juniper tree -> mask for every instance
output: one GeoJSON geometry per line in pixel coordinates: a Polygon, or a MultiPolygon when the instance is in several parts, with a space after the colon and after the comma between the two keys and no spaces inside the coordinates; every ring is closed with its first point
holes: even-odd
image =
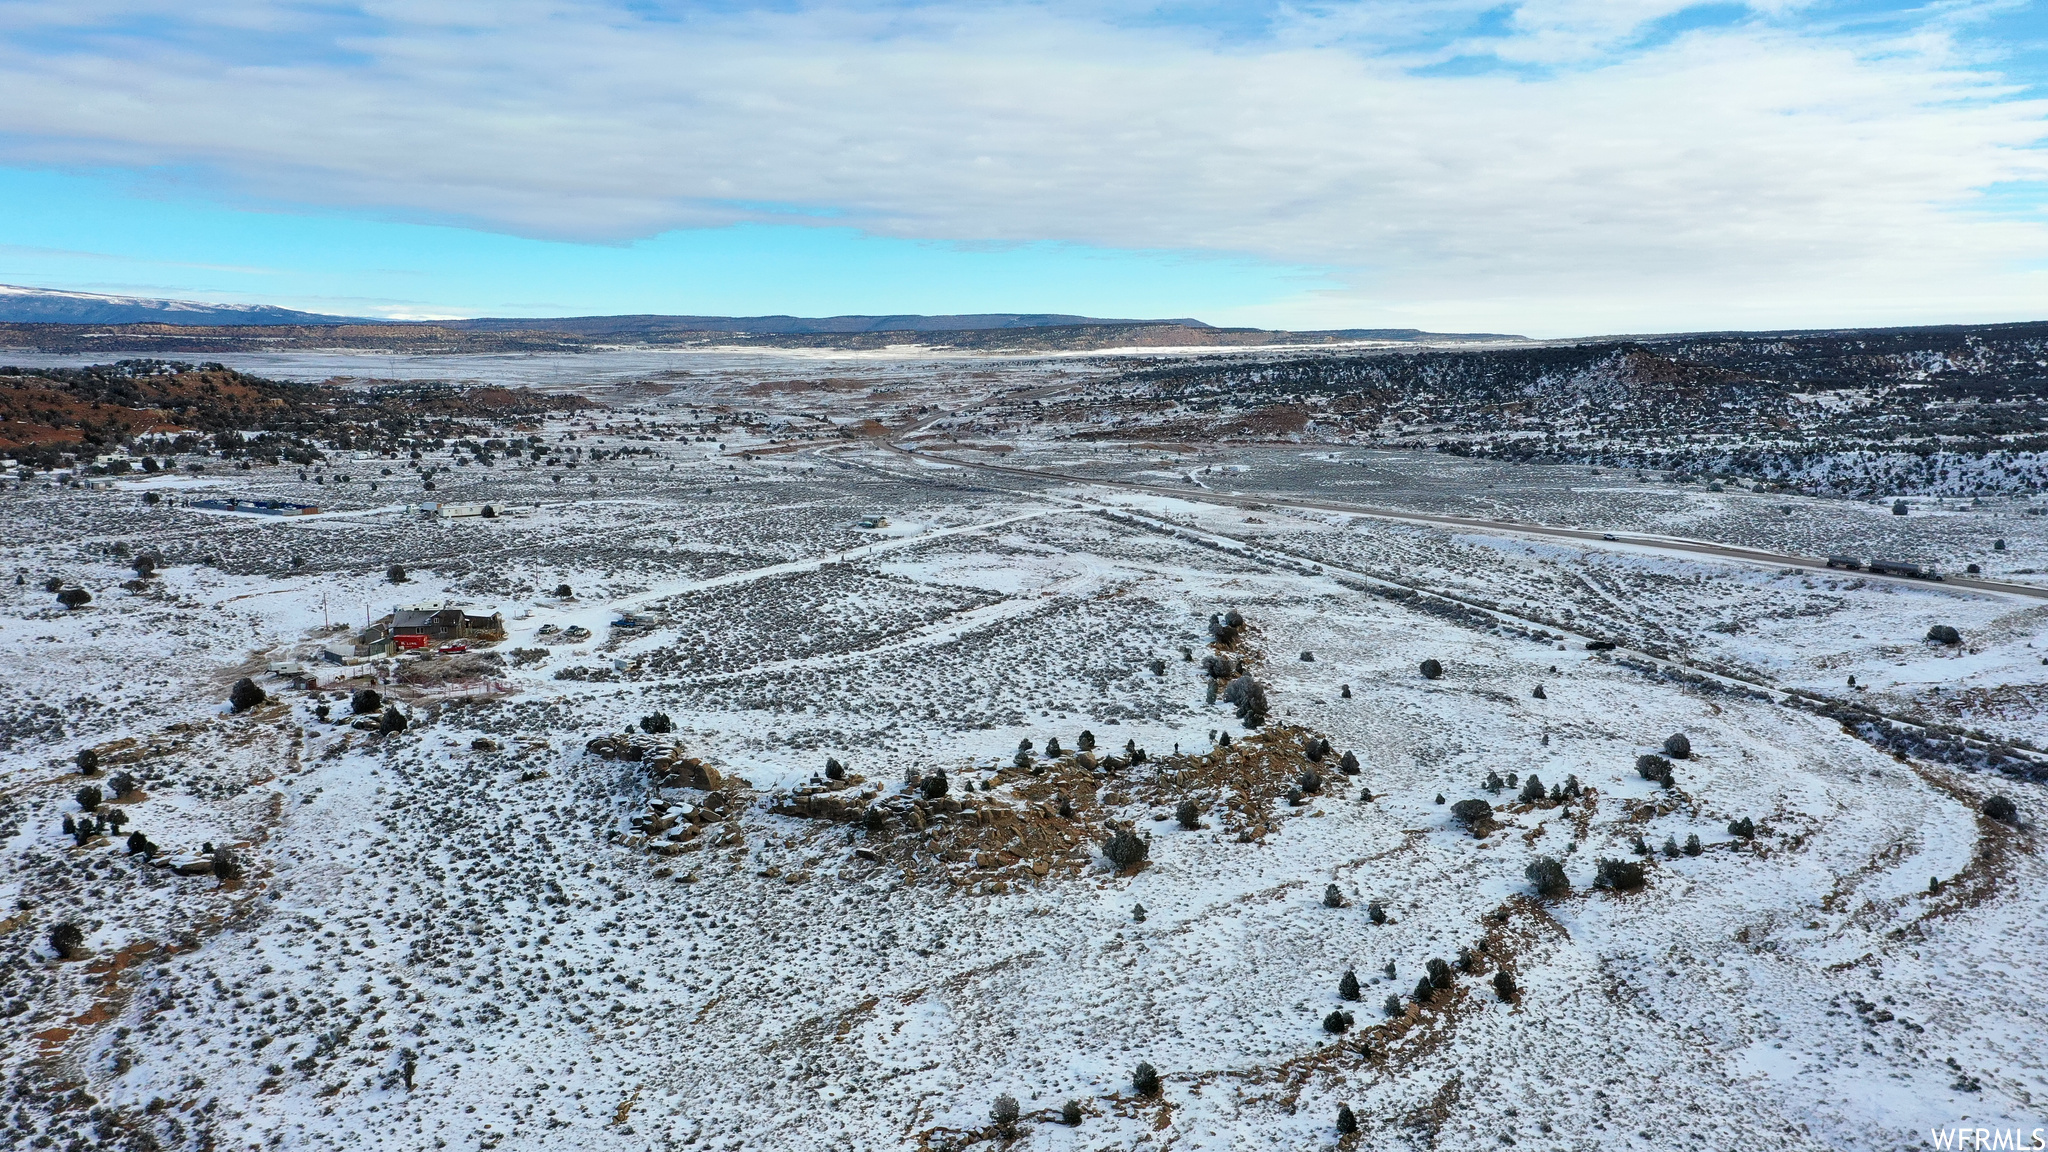
{"type": "Polygon", "coordinates": [[[156,853],[157,847],[139,830],[130,834],[127,840],[127,854],[132,855],[140,853],[147,861],[156,853]]]}
{"type": "Polygon", "coordinates": [[[90,593],[81,588],[64,588],[57,593],[57,600],[68,610],[74,610],[83,606],[92,600],[90,593]]]}
{"type": "Polygon", "coordinates": [[[1727,830],[1729,834],[1746,840],[1755,838],[1755,827],[1753,821],[1747,816],[1728,823],[1727,830]]]}
{"type": "Polygon", "coordinates": [[[1635,767],[1641,778],[1657,782],[1666,787],[1673,787],[1673,766],[1670,760],[1656,754],[1645,754],[1638,757],[1635,767]]]}
{"type": "Polygon", "coordinates": [[[1093,751],[1096,746],[1096,739],[1092,731],[1084,729],[1077,741],[1077,751],[1086,752],[1093,751]]]}
{"type": "Polygon", "coordinates": [[[386,574],[388,581],[393,584],[402,584],[408,582],[409,578],[407,571],[402,565],[394,564],[388,567],[386,574]]]}
{"type": "Polygon", "coordinates": [[[1298,780],[1298,785],[1304,794],[1314,795],[1319,793],[1324,782],[1320,774],[1312,770],[1303,773],[1298,780]]]}
{"type": "Polygon", "coordinates": [[[1058,739],[1055,735],[1054,737],[1049,738],[1046,748],[1046,756],[1057,759],[1064,754],[1059,743],[1058,739]]]}
{"type": "Polygon", "coordinates": [[[1149,1062],[1141,1061],[1134,1070],[1132,1078],[1132,1086],[1140,1097],[1149,1097],[1158,1094],[1161,1088],[1159,1073],[1149,1062]]]}
{"type": "Polygon", "coordinates": [[[1374,901],[1368,903],[1368,915],[1371,922],[1377,925],[1386,923],[1387,915],[1384,905],[1380,902],[1374,901]]]}
{"type": "Polygon", "coordinates": [[[214,848],[212,855],[213,870],[215,875],[223,881],[239,879],[243,874],[243,866],[239,857],[229,845],[223,843],[214,848]]]}
{"type": "Polygon", "coordinates": [[[1421,662],[1420,669],[1421,674],[1425,679],[1434,680],[1442,677],[1443,671],[1441,663],[1433,657],[1421,662]]]}
{"type": "Polygon", "coordinates": [[[1347,751],[1339,762],[1339,771],[1346,775],[1358,775],[1360,768],[1359,762],[1353,751],[1347,751]]]}
{"type": "Polygon", "coordinates": [[[949,790],[950,782],[943,769],[938,769],[931,774],[922,778],[918,785],[921,792],[927,799],[935,800],[945,795],[949,790]]]}
{"type": "Polygon", "coordinates": [[[95,785],[86,785],[79,788],[74,794],[75,799],[83,811],[90,812],[97,810],[103,800],[103,795],[100,788],[95,785]]]}
{"type": "Polygon", "coordinates": [[[2013,822],[2017,815],[2016,805],[2009,797],[1999,794],[1986,799],[1981,808],[1982,815],[2003,822],[2013,822]]]}
{"type": "Polygon", "coordinates": [[[100,768],[100,756],[93,748],[82,749],[76,754],[75,761],[79,774],[89,776],[96,775],[100,768]]]}
{"type": "Polygon", "coordinates": [[[1351,1107],[1346,1103],[1339,1106],[1336,1119],[1336,1130],[1340,1136],[1352,1135],[1358,1131],[1358,1123],[1351,1107]]]}
{"type": "Polygon", "coordinates": [[[1498,794],[1506,784],[1496,770],[1490,770],[1482,786],[1487,791],[1491,794],[1498,794]]]}
{"type": "Polygon", "coordinates": [[[405,715],[392,705],[387,705],[380,719],[378,730],[381,734],[394,734],[406,730],[409,723],[405,715]]]}
{"type": "Polygon", "coordinates": [[[639,726],[643,733],[651,734],[665,734],[673,732],[674,728],[671,718],[664,712],[658,711],[640,719],[639,726]]]}
{"type": "Polygon", "coordinates": [[[1325,1031],[1334,1034],[1342,1034],[1351,1026],[1353,1019],[1350,1014],[1340,1010],[1334,1009],[1323,1019],[1323,1027],[1325,1031]]]}
{"type": "Polygon", "coordinates": [[[245,677],[233,684],[229,700],[232,710],[237,713],[245,712],[262,704],[268,698],[266,692],[254,683],[252,679],[245,677]]]}
{"type": "Polygon", "coordinates": [[[1403,1007],[1398,996],[1389,994],[1383,1004],[1383,1013],[1389,1017],[1400,1017],[1403,1013],[1403,1007]]]}
{"type": "Polygon", "coordinates": [[[1424,976],[1419,979],[1411,995],[1412,999],[1419,1003],[1427,1003],[1433,996],[1433,987],[1428,977],[1424,976]]]}
{"type": "Polygon", "coordinates": [[[1354,970],[1347,968],[1339,982],[1338,993],[1341,999],[1348,1001],[1356,1001],[1360,999],[1361,993],[1361,987],[1354,970]]]}
{"type": "Polygon", "coordinates": [[[1345,901],[1340,889],[1335,883],[1328,883],[1323,898],[1323,902],[1327,907],[1336,908],[1344,906],[1345,901]]]}
{"type": "Polygon", "coordinates": [[[55,925],[49,930],[47,938],[50,946],[60,959],[69,960],[75,959],[83,954],[84,933],[81,927],[74,922],[64,921],[55,925]]]}
{"type": "Polygon", "coordinates": [[[846,771],[844,767],[836,758],[828,757],[825,769],[825,775],[828,780],[838,781],[846,778],[846,771]]]}
{"type": "Polygon", "coordinates": [[[1340,686],[1340,694],[1341,698],[1348,699],[1352,698],[1352,692],[1349,684],[1344,684],[1340,686]]]}
{"type": "Polygon", "coordinates": [[[1666,755],[1674,759],[1680,760],[1689,759],[1691,755],[1691,746],[1688,736],[1683,733],[1674,733],[1666,738],[1663,743],[1663,748],[1666,755]]]}
{"type": "Polygon", "coordinates": [[[1583,790],[1580,783],[1575,775],[1568,775],[1563,788],[1563,793],[1566,799],[1574,799],[1580,796],[1583,790]]]}
{"type": "Polygon", "coordinates": [[[1702,854],[1703,848],[1697,833],[1689,834],[1682,851],[1688,856],[1696,857],[1702,854]]]}
{"type": "Polygon", "coordinates": [[[1068,1126],[1078,1126],[1083,1120],[1083,1110],[1078,1101],[1070,1099],[1064,1103],[1061,1109],[1061,1121],[1068,1126]]]}
{"type": "Polygon", "coordinates": [[[1537,775],[1532,772],[1523,784],[1519,797],[1522,802],[1529,803],[1541,802],[1545,796],[1545,789],[1537,775]]]}
{"type": "Polygon", "coordinates": [[[1145,861],[1149,854],[1149,842],[1127,828],[1119,828],[1103,843],[1104,854],[1119,871],[1127,871],[1145,861]]]}
{"type": "Polygon", "coordinates": [[[1476,956],[1470,947],[1460,946],[1458,953],[1458,959],[1454,962],[1458,971],[1468,973],[1472,972],[1476,963],[1476,956]]]}
{"type": "Polygon", "coordinates": [[[384,707],[383,696],[373,688],[362,688],[354,691],[351,697],[351,712],[356,715],[363,715],[377,713],[384,707]]]}
{"type": "Polygon", "coordinates": [[[1179,803],[1176,809],[1176,819],[1182,829],[1191,831],[1199,829],[1200,825],[1201,808],[1193,799],[1185,799],[1179,803]]]}
{"type": "Polygon", "coordinates": [[[1018,1101],[1008,1093],[997,1097],[991,1109],[991,1119],[998,1132],[1006,1137],[1013,1136],[1020,1112],[1018,1101]]]}
{"type": "Polygon", "coordinates": [[[1491,982],[1500,1000],[1512,1002],[1516,997],[1519,991],[1511,974],[1506,969],[1499,970],[1491,982]]]}
{"type": "Polygon", "coordinates": [[[1665,858],[1674,859],[1680,855],[1680,848],[1674,837],[1668,834],[1661,850],[1665,858]]]}
{"type": "Polygon", "coordinates": [[[1641,863],[1600,857],[1596,865],[1596,886],[1621,890],[1640,888],[1644,882],[1644,869],[1641,863]]]}
{"type": "Polygon", "coordinates": [[[1432,958],[1426,965],[1429,981],[1433,987],[1439,990],[1444,990],[1451,987],[1453,979],[1451,970],[1448,964],[1440,958],[1432,958]]]}
{"type": "Polygon", "coordinates": [[[1554,898],[1568,894],[1570,889],[1569,881],[1560,862],[1550,856],[1542,856],[1525,867],[1525,877],[1531,881],[1539,895],[1546,898],[1554,898]]]}

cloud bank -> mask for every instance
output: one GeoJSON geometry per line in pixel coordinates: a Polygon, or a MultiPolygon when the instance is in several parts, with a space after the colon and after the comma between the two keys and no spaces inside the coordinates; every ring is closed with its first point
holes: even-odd
{"type": "Polygon", "coordinates": [[[1329,269],[1344,287],[1245,310],[1245,319],[1341,323],[1393,317],[1610,328],[1939,319],[2048,312],[2048,223],[2039,210],[2048,105],[1966,50],[1953,12],[1857,31],[1762,5],[1709,22],[1670,0],[1535,0],[1507,9],[1450,3],[1333,4],[1235,19],[1157,19],[1136,8],[857,6],[666,11],[592,3],[375,3],[347,6],[79,1],[0,4],[0,163],[140,170],[248,201],[449,222],[526,236],[612,244],[675,230],[765,221],[854,227],[881,236],[971,244],[1053,241],[1121,249],[1209,252],[1329,269]]]}

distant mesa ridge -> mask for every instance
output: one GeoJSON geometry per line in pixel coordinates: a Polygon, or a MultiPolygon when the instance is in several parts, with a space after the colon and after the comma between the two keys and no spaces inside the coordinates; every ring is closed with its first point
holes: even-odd
{"type": "Polygon", "coordinates": [[[1089,326],[1161,325],[1200,328],[1212,327],[1196,319],[1102,319],[1069,314],[849,315],[810,319],[784,315],[747,317],[636,315],[551,318],[485,318],[433,322],[436,326],[465,331],[555,331],[587,336],[638,335],[665,332],[726,332],[772,335],[848,334],[900,331],[911,332],[939,332],[1089,326]]]}
{"type": "Polygon", "coordinates": [[[1087,326],[1173,326],[1208,329],[1209,325],[1193,318],[1153,319],[1109,319],[1060,314],[856,315],[810,318],[781,315],[755,317],[640,315],[560,317],[488,318],[426,321],[399,321],[312,313],[266,305],[222,304],[111,295],[0,285],[0,323],[99,324],[165,324],[203,327],[360,324],[423,325],[459,331],[499,332],[546,331],[588,336],[629,336],[668,332],[723,332],[778,335],[966,331],[1087,326]]]}

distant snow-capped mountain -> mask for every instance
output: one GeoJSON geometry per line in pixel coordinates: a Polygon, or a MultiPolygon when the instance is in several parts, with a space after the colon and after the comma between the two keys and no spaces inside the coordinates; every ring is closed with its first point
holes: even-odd
{"type": "Polygon", "coordinates": [[[0,285],[0,323],[107,324],[158,323],[223,326],[290,325],[318,325],[361,322],[354,318],[316,314],[266,305],[223,304],[121,296],[0,285]]]}

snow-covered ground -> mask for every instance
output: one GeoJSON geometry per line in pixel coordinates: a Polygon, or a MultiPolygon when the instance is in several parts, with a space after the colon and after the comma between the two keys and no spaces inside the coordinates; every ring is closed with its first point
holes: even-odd
{"type": "MultiPolygon", "coordinates": [[[[1885,752],[1773,689],[1796,688],[2019,740],[2038,737],[2048,633],[2034,601],[1746,567],[1611,545],[1578,546],[994,476],[822,438],[770,456],[760,433],[723,432],[724,444],[639,438],[617,418],[574,423],[579,446],[652,450],[576,468],[448,466],[434,496],[519,509],[498,519],[420,519],[416,483],[317,485],[289,467],[213,475],[238,492],[318,502],[345,515],[268,519],[141,502],[145,479],[90,491],[31,485],[0,496],[13,581],[0,589],[1,800],[12,955],[1,975],[10,1142],[43,1147],[683,1148],[1311,1148],[1340,1144],[1339,1105],[1355,1114],[1363,1147],[1920,1148],[1930,1128],[2048,1126],[2040,785],[1885,752]],[[319,670],[313,690],[267,674],[402,604],[447,598],[503,612],[510,637],[484,652],[319,670]],[[1235,646],[1273,708],[1262,731],[1205,697],[1210,615],[1236,609],[1248,622],[1235,646]],[[663,712],[672,742],[723,778],[714,793],[585,748],[663,712]],[[74,843],[79,787],[137,776],[118,835],[74,843]],[[176,860],[235,844],[242,876],[182,875],[123,851],[135,830],[176,860]],[[1480,625],[1361,588],[1403,586],[1486,606],[1515,627],[1480,625]],[[372,685],[410,719],[392,735],[354,727],[349,692],[372,685]],[[1144,868],[1118,871],[1100,850],[1113,823],[1150,837],[1144,868]],[[1675,732],[1692,742],[1668,789],[1635,769],[1675,732]],[[1540,856],[1561,861],[1571,893],[1539,899],[1524,871],[1540,856]],[[1599,858],[1644,864],[1642,889],[1595,888],[1599,858]],[[942,771],[949,790],[915,810],[905,777],[942,771]],[[42,585],[52,576],[90,590],[93,603],[67,612],[42,585]],[[58,959],[48,934],[67,921],[84,932],[78,959],[58,959]],[[1478,837],[1449,813],[1468,798],[1496,809],[1478,837]],[[271,699],[237,715],[224,702],[242,675],[271,699]],[[126,558],[145,550],[168,565],[133,591],[126,558]],[[1091,732],[1103,763],[1048,756],[1091,732]],[[1579,795],[1518,802],[1530,775],[1579,795]],[[1994,792],[2017,801],[2016,823],[1978,814],[1994,792]],[[1686,684],[1626,648],[1709,674],[1686,684]],[[1019,1102],[1014,1134],[990,1120],[1000,1095],[1019,1102]],[[1132,1085],[1141,1060],[1161,1074],[1157,1096],[1132,1085]],[[1963,634],[1954,648],[1922,639],[1939,622],[1963,634]],[[1586,636],[1619,637],[1623,653],[1588,652],[1586,636]],[[1418,1002],[1431,959],[1452,965],[1418,1002]]],[[[1634,509],[1632,526],[1700,536],[1845,515],[1824,502],[1648,488],[1631,480],[1583,506],[1634,509]]],[[[1210,450],[1238,491],[1319,492],[1369,466],[1210,450]]],[[[1562,472],[1457,460],[1433,490],[1446,502],[1544,489],[1562,472]]],[[[1073,469],[1098,454],[1029,444],[1015,462],[1073,469]]],[[[2038,556],[2048,535],[2013,515],[2007,556],[2038,556]]],[[[669,394],[635,415],[683,420],[692,397],[669,394]]]]}

